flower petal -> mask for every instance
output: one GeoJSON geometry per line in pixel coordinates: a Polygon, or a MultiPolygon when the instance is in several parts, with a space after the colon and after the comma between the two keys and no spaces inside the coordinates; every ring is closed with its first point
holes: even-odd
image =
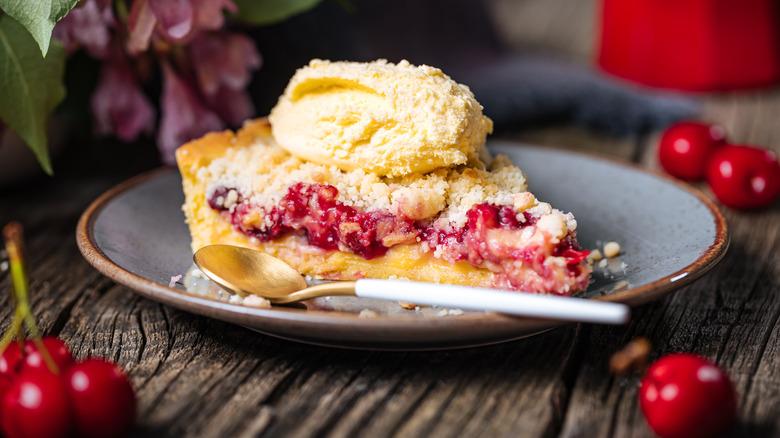
{"type": "Polygon", "coordinates": [[[237,13],[239,8],[230,0],[192,0],[196,14],[196,21],[199,28],[206,30],[216,30],[222,28],[224,21],[224,15],[222,10],[225,9],[233,13],[237,13]]]}
{"type": "Polygon", "coordinates": [[[157,24],[157,20],[156,16],[152,10],[148,0],[135,0],[132,5],[128,19],[127,25],[129,33],[126,45],[127,51],[132,55],[137,55],[148,50],[151,38],[154,30],[157,24]]]}
{"type": "Polygon", "coordinates": [[[189,46],[193,65],[198,81],[199,86],[204,95],[209,96],[216,94],[220,87],[225,86],[235,90],[245,89],[251,80],[251,71],[257,69],[261,64],[261,58],[252,40],[244,35],[232,33],[202,33],[189,46]]]}
{"type": "Polygon", "coordinates": [[[109,28],[114,26],[115,22],[112,9],[104,6],[99,2],[91,1],[79,7],[73,9],[61,20],[57,24],[54,29],[53,34],[67,49],[71,53],[83,46],[94,58],[103,59],[109,55],[112,35],[109,28]]]}
{"type": "Polygon", "coordinates": [[[208,132],[223,129],[224,125],[217,115],[205,106],[203,102],[190,85],[176,73],[169,64],[163,62],[163,87],[161,101],[161,107],[162,117],[158,134],[158,146],[161,151],[163,161],[167,164],[175,163],[174,150],[189,140],[199,137],[208,132]]]}
{"type": "Polygon", "coordinates": [[[141,89],[130,67],[124,61],[104,62],[99,81],[96,88],[91,97],[91,106],[97,126],[97,130],[100,135],[108,135],[113,134],[123,141],[133,141],[142,133],[150,134],[154,127],[155,111],[153,106],[141,89]]]}
{"type": "Polygon", "coordinates": [[[183,42],[197,30],[195,24],[195,10],[190,0],[149,0],[151,7],[155,14],[160,25],[160,34],[166,39],[175,43],[183,42]]]}

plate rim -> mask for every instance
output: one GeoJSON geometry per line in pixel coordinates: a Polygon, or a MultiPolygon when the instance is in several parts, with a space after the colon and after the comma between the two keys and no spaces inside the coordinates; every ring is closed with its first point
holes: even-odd
{"type": "MultiPolygon", "coordinates": [[[[76,239],[78,247],[86,261],[104,275],[146,298],[189,312],[245,326],[276,337],[314,344],[343,348],[423,350],[477,346],[504,342],[528,336],[570,323],[510,316],[496,313],[466,313],[457,317],[427,318],[398,315],[361,318],[354,314],[344,312],[273,308],[262,309],[238,305],[194,294],[158,283],[129,271],[112,260],[100,248],[96,240],[94,225],[100,215],[117,197],[146,182],[178,172],[175,167],[159,167],[132,177],[110,188],[91,203],[80,216],[76,229],[76,239]],[[359,341],[333,341],[329,336],[308,338],[277,333],[278,324],[313,326],[323,324],[340,329],[359,328],[379,333],[390,329],[405,338],[420,335],[420,330],[453,330],[476,324],[485,326],[498,334],[469,342],[455,340],[448,345],[447,340],[424,341],[380,342],[375,346],[359,341]]],[[[618,302],[634,307],[660,298],[696,280],[711,270],[724,256],[729,246],[730,236],[726,220],[715,203],[697,188],[643,165],[588,151],[581,151],[558,147],[545,147],[507,140],[496,139],[488,141],[488,145],[532,148],[560,153],[573,154],[586,158],[605,161],[662,179],[693,195],[706,206],[715,222],[715,241],[693,262],[678,271],[644,285],[589,299],[618,302]]]]}

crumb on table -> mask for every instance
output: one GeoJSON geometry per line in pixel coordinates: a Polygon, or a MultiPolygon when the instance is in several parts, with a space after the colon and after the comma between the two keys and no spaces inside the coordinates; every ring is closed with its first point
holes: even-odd
{"type": "Polygon", "coordinates": [[[632,340],[622,349],[611,356],[609,362],[609,368],[611,373],[621,377],[623,377],[634,371],[642,371],[647,365],[652,348],[650,342],[646,339],[641,337],[632,340]]]}

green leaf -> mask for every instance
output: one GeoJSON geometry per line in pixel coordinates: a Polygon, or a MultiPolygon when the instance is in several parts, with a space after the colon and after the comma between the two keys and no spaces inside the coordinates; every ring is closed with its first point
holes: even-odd
{"type": "Polygon", "coordinates": [[[260,25],[266,25],[282,21],[299,13],[307,11],[317,5],[322,0],[233,0],[238,7],[238,11],[236,18],[251,24],[260,25]]]}
{"type": "Polygon", "coordinates": [[[47,55],[53,29],[56,23],[67,15],[68,12],[77,4],[79,0],[0,0],[0,9],[23,25],[34,38],[38,45],[43,56],[47,55]]]}
{"type": "Polygon", "coordinates": [[[48,151],[46,129],[48,117],[65,96],[65,88],[63,82],[65,63],[65,49],[57,42],[53,40],[47,57],[43,58],[36,42],[22,25],[7,15],[0,15],[0,97],[0,119],[20,136],[33,151],[42,167],[49,174],[53,174],[48,151]]]}

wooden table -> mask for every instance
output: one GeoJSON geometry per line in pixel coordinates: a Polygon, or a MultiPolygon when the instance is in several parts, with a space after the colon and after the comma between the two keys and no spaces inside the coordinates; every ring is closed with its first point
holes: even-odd
{"type": "MultiPolygon", "coordinates": [[[[36,179],[15,187],[0,189],[0,225],[15,219],[25,225],[34,314],[43,333],[60,336],[79,358],[95,354],[115,360],[125,368],[138,392],[139,414],[133,436],[487,436],[549,437],[652,436],[637,405],[638,375],[618,379],[608,372],[608,358],[633,338],[646,337],[654,346],[652,359],[669,352],[694,352],[714,360],[731,375],[739,395],[739,422],[733,436],[767,436],[780,434],[780,211],[780,202],[765,210],[747,213],[724,209],[731,231],[731,247],[722,262],[702,279],[660,300],[635,308],[631,323],[621,327],[571,324],[527,339],[491,346],[451,351],[417,352],[350,351],[299,344],[270,337],[233,325],[179,311],[142,298],[100,275],[80,256],[73,234],[80,214],[94,198],[117,183],[155,165],[154,152],[115,145],[81,162],[88,149],[75,145],[59,162],[57,177],[36,179]]],[[[780,152],[777,123],[780,112],[780,91],[763,91],[704,97],[704,117],[722,123],[735,141],[761,144],[780,152]]],[[[606,138],[565,125],[524,131],[511,137],[537,143],[591,149],[654,166],[655,136],[634,140],[606,138]]],[[[5,329],[11,319],[7,272],[0,272],[0,325],[5,329]]],[[[572,59],[583,58],[578,49],[572,59]]]]}

